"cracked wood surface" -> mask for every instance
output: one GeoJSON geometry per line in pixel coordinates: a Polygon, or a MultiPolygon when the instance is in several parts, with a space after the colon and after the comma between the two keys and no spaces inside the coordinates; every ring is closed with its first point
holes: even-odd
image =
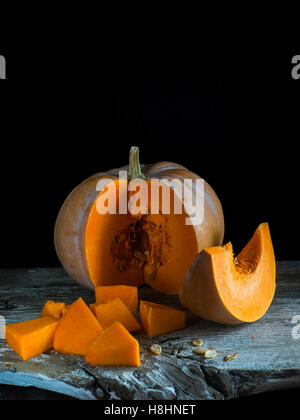
{"type": "MultiPolygon", "coordinates": [[[[141,368],[120,368],[94,367],[86,364],[83,357],[57,354],[53,350],[24,363],[0,338],[0,384],[39,388],[52,391],[80,399],[220,399],[228,399],[268,391],[300,386],[300,341],[292,338],[292,329],[296,325],[292,323],[293,315],[300,315],[300,262],[280,262],[277,266],[277,288],[275,298],[267,314],[259,322],[234,326],[224,326],[201,320],[188,311],[188,325],[186,329],[151,339],[147,338],[142,332],[134,334],[140,342],[141,368]],[[192,352],[191,341],[200,336],[204,342],[203,348],[211,346],[219,353],[215,359],[206,359],[192,352]],[[161,344],[164,352],[159,356],[155,356],[148,350],[153,342],[161,344]],[[224,357],[231,352],[238,352],[237,359],[225,363],[224,357]]],[[[80,296],[88,303],[92,303],[94,299],[93,293],[75,284],[61,268],[38,268],[36,269],[0,270],[0,315],[5,317],[7,324],[28,320],[38,317],[46,300],[53,300],[71,303],[80,296]]],[[[140,298],[180,308],[177,297],[163,295],[147,287],[142,287],[139,292],[140,298]]]]}

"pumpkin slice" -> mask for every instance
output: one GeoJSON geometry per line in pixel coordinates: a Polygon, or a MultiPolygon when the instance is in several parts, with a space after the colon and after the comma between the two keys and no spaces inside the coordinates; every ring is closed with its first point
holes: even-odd
{"type": "Polygon", "coordinates": [[[81,298],[80,298],[72,304],[65,315],[61,319],[57,328],[54,340],[54,348],[57,352],[69,354],[85,355],[87,349],[100,333],[103,330],[98,321],[92,312],[81,298]]]}
{"type": "Polygon", "coordinates": [[[213,247],[205,249],[198,255],[187,274],[180,295],[180,300],[183,305],[202,318],[224,324],[237,324],[243,322],[253,322],[262,317],[268,309],[274,296],[276,272],[274,252],[268,223],[261,223],[255,232],[252,238],[237,257],[233,258],[233,251],[231,242],[222,247],[213,247]]]}
{"type": "Polygon", "coordinates": [[[163,305],[158,304],[151,302],[140,300],[140,315],[142,326],[148,337],[152,337],[185,328],[186,322],[186,312],[173,308],[163,305]]]}
{"type": "Polygon", "coordinates": [[[118,322],[115,322],[102,332],[89,348],[86,355],[86,361],[95,366],[140,366],[139,345],[138,341],[126,330],[122,324],[118,322]]]}
{"type": "Polygon", "coordinates": [[[52,317],[45,317],[36,319],[6,326],[5,331],[7,344],[25,361],[30,359],[52,349],[54,336],[58,324],[58,320],[52,317]]]}
{"type": "Polygon", "coordinates": [[[59,302],[55,302],[50,300],[51,301],[47,301],[42,311],[41,316],[42,317],[50,316],[56,318],[56,319],[60,319],[66,311],[67,309],[67,305],[64,303],[59,302]]]}
{"type": "Polygon", "coordinates": [[[95,313],[98,320],[103,328],[109,327],[113,322],[118,321],[129,331],[135,331],[141,329],[141,327],[137,320],[134,317],[130,311],[120,298],[115,299],[105,304],[100,304],[95,307],[95,313]]]}
{"type": "Polygon", "coordinates": [[[138,292],[137,287],[133,287],[124,285],[117,285],[115,286],[106,286],[96,287],[95,291],[96,299],[96,304],[106,303],[116,298],[120,298],[133,314],[135,314],[137,310],[138,302],[138,292]]]}

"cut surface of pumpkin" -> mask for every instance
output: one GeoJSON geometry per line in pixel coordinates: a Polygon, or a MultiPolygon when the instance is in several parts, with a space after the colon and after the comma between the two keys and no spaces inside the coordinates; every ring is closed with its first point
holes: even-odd
{"type": "Polygon", "coordinates": [[[105,173],[96,174],[83,182],[68,196],[57,218],[55,229],[55,245],[57,254],[64,267],[75,280],[86,287],[92,288],[108,285],[120,285],[139,286],[145,283],[162,292],[170,294],[178,294],[185,275],[196,255],[204,248],[222,243],[224,232],[224,221],[222,207],[213,189],[202,179],[179,164],[168,162],[162,162],[141,167],[139,161],[138,148],[133,147],[130,152],[130,162],[129,167],[120,168],[122,172],[126,171],[127,177],[119,177],[119,170],[112,170],[105,173]],[[186,198],[189,194],[196,198],[204,210],[204,222],[198,225],[193,223],[189,214],[186,198]],[[184,188],[186,179],[194,183],[191,187],[184,188]],[[196,185],[197,181],[203,182],[204,191],[196,185]],[[138,183],[141,179],[145,181],[143,187],[138,183]],[[180,186],[176,191],[175,184],[180,186]]]}
{"type": "Polygon", "coordinates": [[[113,323],[117,321],[121,323],[128,331],[135,331],[141,329],[140,325],[128,308],[122,301],[120,298],[115,298],[117,299],[112,300],[105,304],[101,304],[96,306],[94,310],[97,318],[99,322],[104,329],[108,327],[113,323]]]}
{"type": "Polygon", "coordinates": [[[86,354],[86,361],[95,366],[140,366],[139,343],[126,329],[120,322],[115,322],[102,332],[89,348],[86,354]]]}
{"type": "MultiPolygon", "coordinates": [[[[98,213],[96,201],[91,211],[88,222],[86,232],[85,248],[90,276],[96,286],[115,284],[121,284],[135,286],[139,286],[146,283],[163,292],[171,294],[177,294],[179,290],[186,272],[199,250],[196,233],[194,227],[185,223],[188,216],[184,211],[180,214],[174,214],[174,191],[156,180],[160,188],[169,188],[171,205],[170,214],[166,215],[161,214],[162,208],[158,207],[159,214],[148,214],[140,216],[134,216],[129,213],[124,215],[108,214],[102,215],[98,213]],[[181,246],[184,240],[185,246],[181,246]],[[105,237],[105,241],[100,239],[105,237]]],[[[122,190],[127,195],[127,181],[123,180],[114,181],[117,194],[117,207],[122,199],[122,190]],[[124,182],[126,187],[120,187],[124,182]]],[[[154,204],[150,197],[151,187],[149,182],[147,182],[149,193],[148,199],[149,207],[154,204]]],[[[163,205],[160,199],[158,205],[163,205]]]]}
{"type": "Polygon", "coordinates": [[[273,299],[275,291],[276,266],[274,252],[268,224],[263,222],[257,228],[252,238],[236,258],[234,258],[231,242],[221,247],[213,247],[205,249],[198,255],[187,274],[180,293],[180,300],[183,305],[202,318],[224,324],[237,324],[243,322],[253,322],[262,317],[268,309],[273,299]]]}
{"type": "Polygon", "coordinates": [[[54,348],[57,352],[69,354],[85,355],[87,349],[94,340],[95,340],[102,330],[102,327],[92,312],[82,299],[80,298],[72,304],[65,315],[61,319],[57,328],[54,340],[54,348]]]}
{"type": "Polygon", "coordinates": [[[185,328],[186,322],[186,312],[173,308],[163,305],[158,304],[151,302],[140,300],[140,315],[142,326],[148,337],[151,337],[171,332],[185,328]]]}
{"type": "Polygon", "coordinates": [[[128,286],[124,285],[116,285],[114,286],[106,286],[96,287],[95,291],[96,299],[96,304],[101,304],[106,303],[116,298],[120,298],[123,302],[134,315],[137,311],[138,301],[138,292],[137,287],[128,286]]]}
{"type": "Polygon", "coordinates": [[[67,305],[64,303],[51,301],[47,301],[43,308],[41,315],[41,317],[51,316],[57,319],[60,319],[66,311],[67,309],[67,305]]]}
{"type": "Polygon", "coordinates": [[[58,324],[58,320],[52,317],[44,317],[42,318],[36,319],[15,324],[7,325],[5,329],[7,344],[25,361],[30,359],[52,349],[55,332],[58,324]]]}

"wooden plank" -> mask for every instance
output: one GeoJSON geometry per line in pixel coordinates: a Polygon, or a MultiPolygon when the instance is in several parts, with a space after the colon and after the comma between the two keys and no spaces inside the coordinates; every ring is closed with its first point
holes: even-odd
{"type": "MultiPolygon", "coordinates": [[[[26,362],[21,361],[17,355],[7,346],[4,340],[0,340],[0,384],[39,388],[81,399],[228,399],[267,391],[300,386],[300,339],[296,340],[292,335],[292,319],[294,315],[300,315],[300,261],[278,262],[277,287],[275,298],[267,314],[259,322],[234,326],[223,326],[198,319],[192,313],[188,312],[188,329],[161,336],[154,340],[146,338],[141,332],[136,334],[140,343],[142,367],[138,368],[117,368],[93,367],[85,363],[83,357],[60,355],[52,351],[26,362]],[[201,337],[204,341],[204,347],[210,345],[217,350],[218,356],[214,359],[206,360],[192,352],[191,340],[196,337],[201,337]],[[153,341],[162,345],[163,352],[162,356],[154,356],[148,350],[153,341]],[[224,356],[233,352],[238,352],[238,358],[230,362],[224,362],[224,356]]],[[[61,268],[39,268],[35,269],[0,270],[0,315],[4,316],[8,324],[38,317],[45,301],[50,299],[71,303],[80,296],[88,303],[92,303],[94,299],[93,293],[76,285],[61,268]]],[[[177,297],[160,294],[148,287],[141,287],[140,297],[176,307],[180,307],[177,297]]]]}

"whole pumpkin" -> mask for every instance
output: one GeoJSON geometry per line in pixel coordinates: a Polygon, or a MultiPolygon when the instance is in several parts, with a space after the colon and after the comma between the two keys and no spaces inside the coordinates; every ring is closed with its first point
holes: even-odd
{"type": "MultiPolygon", "coordinates": [[[[131,147],[128,166],[93,175],[84,181],[72,191],[65,201],[57,217],[54,236],[56,252],[63,266],[73,279],[83,286],[89,288],[104,285],[122,284],[139,286],[145,283],[162,292],[170,294],[178,294],[187,271],[195,258],[202,249],[222,244],[224,233],[224,219],[221,203],[212,188],[204,180],[204,191],[197,191],[194,181],[192,188],[196,197],[204,192],[204,219],[200,225],[186,224],[188,213],[185,208],[184,197],[180,199],[184,210],[178,215],[174,207],[175,197],[174,188],[166,184],[165,180],[171,181],[177,179],[183,184],[185,179],[196,181],[200,177],[179,164],[168,162],[160,162],[153,165],[139,165],[139,148],[131,147]],[[169,214],[164,214],[160,195],[159,201],[151,196],[151,188],[148,189],[148,214],[119,211],[121,200],[130,200],[132,192],[128,192],[129,181],[137,182],[141,179],[145,179],[147,184],[156,185],[160,188],[169,188],[171,206],[169,214]],[[107,197],[110,183],[99,191],[99,182],[105,179],[111,181],[112,191],[116,192],[118,210],[114,213],[100,214],[97,205],[97,199],[107,197]],[[119,179],[119,171],[127,171],[128,175],[127,179],[119,179]],[[150,211],[155,207],[157,212],[150,211]]],[[[141,199],[138,203],[142,206],[141,199]]]]}

